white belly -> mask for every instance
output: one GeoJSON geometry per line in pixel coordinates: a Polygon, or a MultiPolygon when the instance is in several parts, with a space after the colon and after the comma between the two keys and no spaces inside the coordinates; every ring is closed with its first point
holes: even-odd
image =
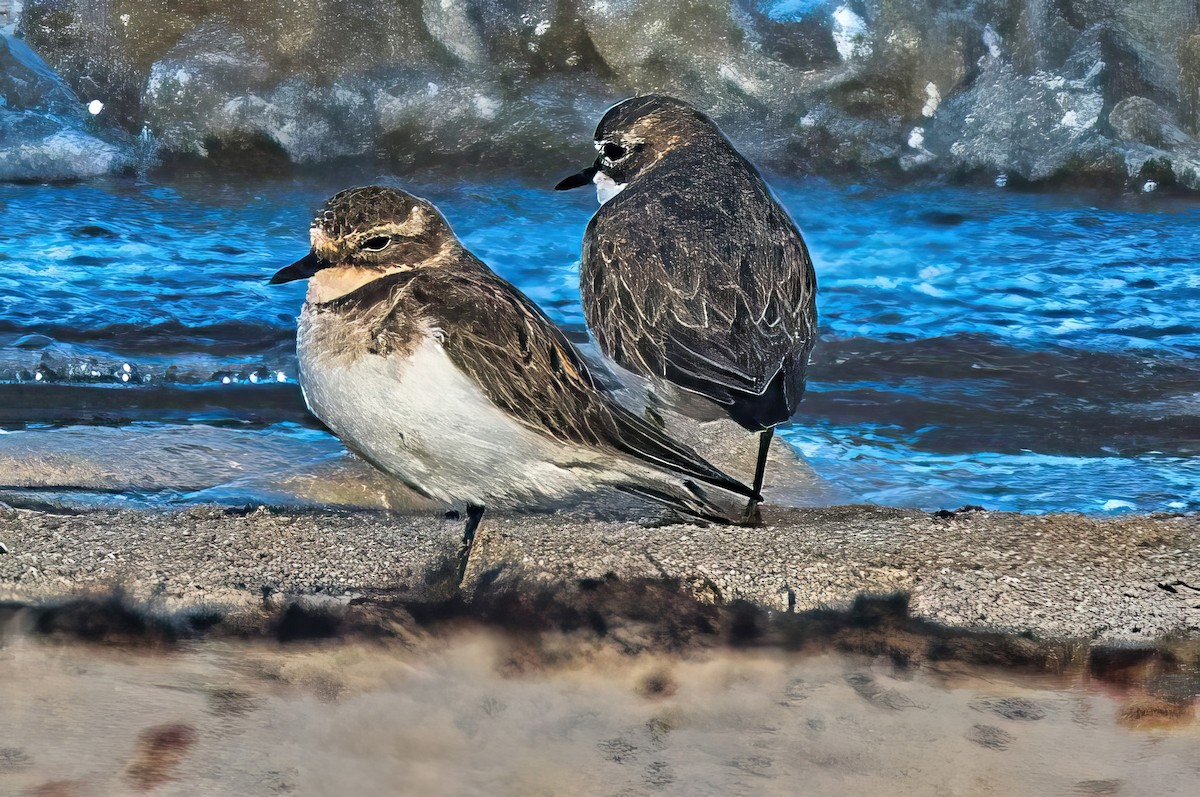
{"type": "Polygon", "coordinates": [[[302,387],[309,409],[347,443],[379,467],[437,499],[453,503],[468,502],[483,505],[538,503],[566,496],[585,487],[567,463],[589,458],[589,452],[564,445],[531,431],[500,410],[452,362],[435,336],[426,337],[409,356],[364,354],[352,357],[313,350],[302,331],[299,349],[302,387]]]}

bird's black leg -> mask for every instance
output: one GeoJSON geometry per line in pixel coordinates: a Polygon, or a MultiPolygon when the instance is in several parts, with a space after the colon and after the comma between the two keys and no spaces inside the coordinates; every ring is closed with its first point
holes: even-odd
{"type": "MultiPolygon", "coordinates": [[[[755,493],[761,495],[768,455],[774,432],[774,426],[759,433],[759,448],[755,473],[752,486],[755,493]]],[[[748,525],[758,525],[762,523],[759,507],[760,501],[753,498],[747,504],[743,521],[748,525]]]]}
{"type": "Polygon", "coordinates": [[[464,526],[463,541],[459,553],[458,580],[460,585],[465,574],[478,527],[485,512],[485,507],[481,505],[467,504],[467,518],[464,526]]]}

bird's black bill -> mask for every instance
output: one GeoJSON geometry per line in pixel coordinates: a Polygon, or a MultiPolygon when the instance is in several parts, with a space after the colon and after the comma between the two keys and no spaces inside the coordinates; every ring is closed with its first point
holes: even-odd
{"type": "Polygon", "coordinates": [[[319,271],[331,265],[331,263],[317,256],[316,252],[310,252],[309,254],[292,264],[276,272],[268,283],[274,285],[310,278],[319,271]]]}
{"type": "Polygon", "coordinates": [[[591,184],[595,175],[600,171],[599,164],[594,164],[562,180],[555,186],[555,190],[569,190],[585,186],[591,184]]]}

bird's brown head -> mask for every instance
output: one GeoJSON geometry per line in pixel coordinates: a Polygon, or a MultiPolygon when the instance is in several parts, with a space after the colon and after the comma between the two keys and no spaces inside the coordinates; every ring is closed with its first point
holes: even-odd
{"type": "Polygon", "coordinates": [[[311,251],[307,256],[276,273],[270,281],[275,284],[310,278],[309,301],[328,301],[381,277],[398,272],[438,266],[457,244],[454,234],[438,210],[429,202],[400,190],[381,186],[369,186],[343,190],[326,202],[313,221],[310,230],[311,251]]]}
{"type": "Polygon", "coordinates": [[[597,159],[592,165],[560,182],[555,188],[563,190],[584,186],[600,175],[618,185],[625,185],[646,174],[672,153],[691,147],[728,143],[717,127],[707,116],[686,102],[663,95],[646,95],[627,99],[609,109],[600,120],[594,135],[594,143],[598,152],[597,159]]]}

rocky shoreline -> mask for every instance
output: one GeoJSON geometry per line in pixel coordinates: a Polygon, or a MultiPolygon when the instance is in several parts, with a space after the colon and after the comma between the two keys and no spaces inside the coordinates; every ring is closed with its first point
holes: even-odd
{"type": "Polygon", "coordinates": [[[1186,0],[1121,2],[895,3],[887,0],[666,3],[386,3],[364,0],[334,6],[254,0],[232,11],[221,5],[26,0],[19,22],[0,50],[0,60],[14,79],[1,84],[0,128],[11,132],[0,151],[0,180],[64,179],[190,162],[266,173],[349,160],[401,172],[434,165],[513,168],[541,176],[580,166],[598,115],[611,103],[633,94],[659,92],[679,95],[711,113],[755,162],[784,174],[929,176],[1010,185],[1086,185],[1140,191],[1200,189],[1200,12],[1186,0]]]}
{"type": "Polygon", "coordinates": [[[84,596],[112,596],[155,611],[216,613],[220,617],[252,616],[297,604],[334,612],[393,601],[466,603],[505,582],[518,595],[531,596],[548,587],[575,595],[600,583],[666,583],[688,601],[730,609],[745,605],[766,617],[848,609],[866,597],[897,596],[915,620],[966,630],[1121,644],[1200,638],[1200,519],[1192,515],[1133,516],[1099,519],[1078,515],[1035,515],[974,511],[935,513],[857,505],[816,509],[776,510],[761,530],[679,525],[652,527],[555,515],[533,516],[489,515],[478,538],[462,588],[453,581],[460,523],[429,516],[362,512],[235,511],[203,507],[174,512],[90,510],[71,515],[6,509],[0,517],[0,598],[12,607],[57,605],[84,596]]]}

